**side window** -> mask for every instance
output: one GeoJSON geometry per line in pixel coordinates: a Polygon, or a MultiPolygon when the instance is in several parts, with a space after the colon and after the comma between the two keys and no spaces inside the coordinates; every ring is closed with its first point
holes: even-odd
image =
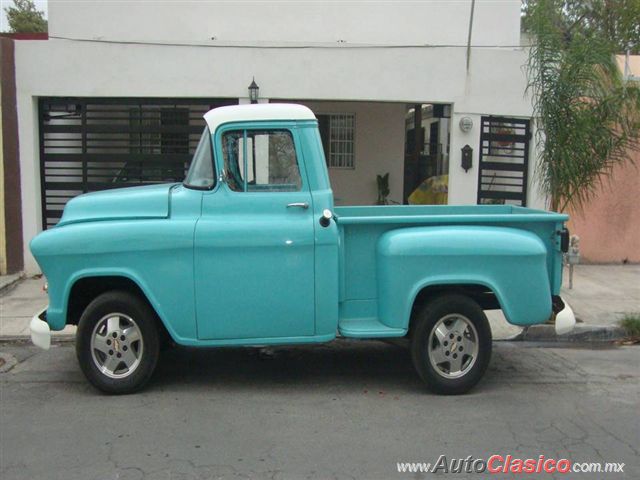
{"type": "Polygon", "coordinates": [[[212,151],[211,136],[209,129],[206,126],[197,147],[190,167],[185,179],[184,183],[187,187],[199,189],[206,188],[212,188],[215,184],[215,180],[212,151]]]}
{"type": "Polygon", "coordinates": [[[227,183],[232,190],[240,192],[257,192],[261,191],[280,192],[300,191],[302,184],[293,138],[289,130],[235,130],[226,132],[222,135],[222,149],[225,168],[227,175],[227,183]]]}

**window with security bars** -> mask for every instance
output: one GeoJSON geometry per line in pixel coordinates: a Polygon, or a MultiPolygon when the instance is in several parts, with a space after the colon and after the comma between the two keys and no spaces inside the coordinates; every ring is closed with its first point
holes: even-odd
{"type": "Polygon", "coordinates": [[[349,113],[341,113],[339,114],[323,114],[317,115],[320,132],[328,168],[344,168],[351,169],[355,168],[355,114],[349,113]]]}

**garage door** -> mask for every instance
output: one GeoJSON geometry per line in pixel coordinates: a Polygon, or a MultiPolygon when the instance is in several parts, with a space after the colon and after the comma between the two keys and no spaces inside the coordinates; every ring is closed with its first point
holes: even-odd
{"type": "Polygon", "coordinates": [[[204,127],[203,114],[212,108],[238,103],[236,99],[107,98],[57,98],[47,97],[39,100],[40,156],[43,228],[51,227],[57,223],[68,200],[82,193],[122,187],[179,181],[183,179],[204,127]]]}

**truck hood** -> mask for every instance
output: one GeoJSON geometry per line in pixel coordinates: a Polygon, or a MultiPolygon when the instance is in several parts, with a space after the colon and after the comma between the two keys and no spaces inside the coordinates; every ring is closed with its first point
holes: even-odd
{"type": "Polygon", "coordinates": [[[178,184],[171,184],[165,184],[115,189],[81,195],[72,199],[66,204],[59,226],[72,223],[107,220],[124,219],[168,218],[169,214],[170,190],[178,184]]]}

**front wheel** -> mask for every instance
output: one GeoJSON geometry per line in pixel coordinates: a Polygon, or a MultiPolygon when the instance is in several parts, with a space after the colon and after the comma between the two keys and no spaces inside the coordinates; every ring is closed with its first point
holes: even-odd
{"type": "Polygon", "coordinates": [[[143,387],[153,374],[159,355],[159,339],[154,313],[148,305],[138,297],[127,292],[114,291],[101,294],[89,304],[80,318],[76,335],[76,353],[81,369],[91,384],[105,393],[116,394],[131,393],[143,387]]]}
{"type": "Polygon", "coordinates": [[[492,346],[491,330],[487,319],[481,307],[473,300],[463,295],[449,294],[432,300],[419,311],[411,341],[411,351],[413,363],[419,375],[431,391],[441,394],[463,394],[476,385],[483,375],[489,363],[492,346]]]}

